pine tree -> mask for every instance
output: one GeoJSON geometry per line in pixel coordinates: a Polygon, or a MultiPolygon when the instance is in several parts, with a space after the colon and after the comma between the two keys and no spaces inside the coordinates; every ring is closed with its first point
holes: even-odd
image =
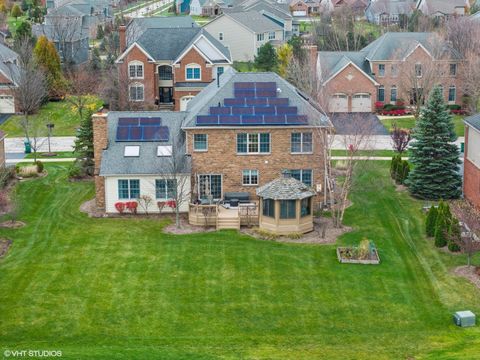
{"type": "Polygon", "coordinates": [[[453,143],[456,139],[452,118],[443,99],[440,87],[435,87],[431,94],[427,105],[422,111],[415,130],[414,137],[415,141],[410,147],[410,160],[414,166],[407,179],[406,184],[413,196],[423,199],[451,199],[458,198],[461,193],[461,177],[459,173],[459,148],[453,143]]]}
{"type": "Polygon", "coordinates": [[[257,69],[263,71],[273,71],[277,68],[278,60],[277,54],[273,46],[269,43],[266,43],[260,47],[258,52],[258,56],[255,56],[254,62],[257,69]]]}
{"type": "Polygon", "coordinates": [[[61,67],[60,58],[53,43],[46,38],[46,36],[42,35],[38,39],[33,52],[36,61],[39,66],[44,69],[47,76],[49,94],[54,97],[56,93],[61,92],[64,86],[63,81],[63,77],[61,71],[61,67]]]}
{"type": "Polygon", "coordinates": [[[426,233],[428,237],[433,237],[435,234],[435,228],[438,212],[438,211],[436,207],[432,205],[429,211],[428,212],[426,220],[426,233]]]}
{"type": "Polygon", "coordinates": [[[435,246],[440,248],[446,246],[447,244],[447,239],[448,227],[446,221],[446,219],[443,213],[444,212],[439,211],[436,222],[435,231],[435,246]]]}
{"type": "Polygon", "coordinates": [[[103,39],[105,35],[104,31],[103,26],[99,24],[97,28],[97,32],[96,39],[99,40],[103,39]]]}
{"type": "Polygon", "coordinates": [[[82,119],[80,127],[77,133],[77,137],[75,141],[74,152],[77,157],[76,163],[82,170],[82,175],[93,176],[94,168],[94,155],[93,136],[93,132],[92,111],[87,111],[82,119]]]}
{"type": "Polygon", "coordinates": [[[461,230],[459,221],[456,218],[452,220],[449,231],[448,248],[449,250],[453,252],[457,252],[461,250],[459,244],[461,240],[461,230]]]}
{"type": "Polygon", "coordinates": [[[11,16],[15,18],[15,20],[18,20],[18,16],[19,17],[23,14],[21,9],[18,4],[15,4],[12,8],[11,12],[11,16]]]}

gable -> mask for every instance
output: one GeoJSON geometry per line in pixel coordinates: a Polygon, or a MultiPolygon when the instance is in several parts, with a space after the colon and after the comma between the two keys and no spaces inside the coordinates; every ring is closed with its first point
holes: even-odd
{"type": "Polygon", "coordinates": [[[367,81],[375,85],[378,85],[376,81],[357,66],[353,62],[349,62],[349,63],[335,73],[330,75],[327,79],[323,84],[324,85],[330,82],[338,82],[354,84],[354,83],[363,82],[367,81]]]}
{"type": "Polygon", "coordinates": [[[206,39],[202,36],[194,44],[198,49],[200,51],[209,59],[214,61],[217,60],[225,60],[225,56],[215,47],[206,39]]]}
{"type": "Polygon", "coordinates": [[[407,59],[411,61],[419,60],[432,60],[432,56],[427,50],[424,46],[419,43],[414,49],[414,50],[407,54],[403,60],[406,61],[407,59]]]}
{"type": "Polygon", "coordinates": [[[128,56],[129,60],[138,59],[143,57],[146,61],[151,62],[153,62],[153,58],[139,45],[137,43],[133,43],[128,49],[124,51],[121,55],[116,61],[117,63],[123,61],[128,56]]]}

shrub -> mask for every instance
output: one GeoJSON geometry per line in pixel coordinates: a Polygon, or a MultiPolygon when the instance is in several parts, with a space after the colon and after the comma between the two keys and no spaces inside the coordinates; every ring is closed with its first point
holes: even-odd
{"type": "Polygon", "coordinates": [[[19,175],[26,178],[31,177],[36,177],[38,174],[38,170],[36,165],[34,164],[35,165],[31,165],[23,166],[19,167],[19,175]]]}
{"type": "Polygon", "coordinates": [[[438,212],[437,208],[436,208],[433,204],[428,212],[426,220],[426,233],[428,237],[433,237],[435,234],[435,228],[438,212]]]}
{"type": "Polygon", "coordinates": [[[120,214],[123,214],[125,210],[125,203],[121,202],[118,202],[114,205],[116,209],[120,214]]]}
{"type": "Polygon", "coordinates": [[[380,101],[376,101],[375,104],[375,108],[378,110],[382,110],[384,107],[384,103],[380,101]]]}
{"type": "Polygon", "coordinates": [[[461,250],[459,245],[453,241],[449,240],[451,241],[448,241],[448,247],[449,251],[454,252],[459,252],[461,250]]]}
{"type": "Polygon", "coordinates": [[[370,255],[370,242],[368,239],[364,238],[356,249],[356,255],[358,259],[368,259],[370,255]]]}
{"type": "Polygon", "coordinates": [[[138,203],[135,201],[125,202],[126,209],[132,213],[133,214],[137,214],[138,203]]]}
{"type": "Polygon", "coordinates": [[[83,172],[83,170],[80,165],[76,162],[75,162],[69,167],[68,172],[69,179],[70,178],[78,178],[82,176],[83,172]]]}
{"type": "Polygon", "coordinates": [[[449,232],[448,247],[449,251],[456,252],[460,251],[460,247],[459,245],[461,241],[461,228],[458,219],[454,218],[451,221],[449,232]]]}
{"type": "Polygon", "coordinates": [[[294,232],[290,233],[286,236],[290,239],[297,240],[301,238],[302,238],[303,234],[304,233],[298,232],[294,232]]]}
{"type": "Polygon", "coordinates": [[[394,155],[392,158],[390,168],[390,172],[392,179],[396,180],[397,169],[401,160],[401,156],[399,155],[394,155]]]}
{"type": "Polygon", "coordinates": [[[0,188],[4,188],[8,184],[10,180],[12,180],[15,176],[16,169],[13,167],[3,167],[5,168],[0,168],[0,188]]]}
{"type": "Polygon", "coordinates": [[[275,233],[268,230],[258,228],[254,228],[253,230],[257,235],[263,239],[268,240],[274,240],[278,239],[279,235],[275,233]]]}
{"type": "Polygon", "coordinates": [[[173,210],[177,209],[176,208],[176,201],[174,200],[169,200],[167,201],[166,202],[166,206],[170,207],[173,210]]]}
{"type": "Polygon", "coordinates": [[[437,219],[435,225],[435,246],[439,247],[443,247],[447,245],[450,228],[452,221],[452,216],[448,205],[442,201],[440,201],[438,209],[437,219]]]}
{"type": "Polygon", "coordinates": [[[42,173],[44,169],[44,167],[43,163],[39,160],[38,159],[35,163],[37,168],[37,172],[40,173],[42,173]]]}
{"type": "Polygon", "coordinates": [[[390,104],[386,104],[383,106],[383,110],[386,111],[394,110],[395,106],[396,105],[390,104]]]}
{"type": "Polygon", "coordinates": [[[461,110],[461,105],[455,104],[450,104],[449,106],[448,104],[448,109],[451,110],[461,110]]]}
{"type": "Polygon", "coordinates": [[[162,201],[158,201],[160,202],[157,202],[157,206],[159,210],[159,213],[161,213],[163,209],[166,205],[166,202],[162,201]]]}

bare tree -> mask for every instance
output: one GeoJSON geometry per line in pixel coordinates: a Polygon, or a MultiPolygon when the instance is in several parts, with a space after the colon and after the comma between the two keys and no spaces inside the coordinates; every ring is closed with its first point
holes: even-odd
{"type": "Polygon", "coordinates": [[[77,54],[81,49],[81,44],[83,31],[82,26],[82,17],[76,16],[77,17],[57,15],[49,18],[50,25],[52,33],[52,37],[58,42],[58,46],[59,54],[64,64],[69,65],[73,63],[77,54]]]}
{"type": "Polygon", "coordinates": [[[19,55],[17,65],[12,63],[9,67],[14,83],[10,85],[20,111],[23,116],[21,123],[26,139],[30,142],[31,137],[37,139],[39,128],[38,124],[32,124],[30,120],[29,115],[36,113],[47,96],[47,82],[45,74],[36,64],[33,57],[33,47],[30,39],[26,38],[18,42],[16,50],[19,55]]]}
{"type": "Polygon", "coordinates": [[[394,151],[395,151],[401,154],[407,149],[408,145],[411,140],[411,131],[408,129],[402,129],[398,127],[396,123],[393,124],[393,129],[390,135],[392,140],[392,144],[394,151]]]}
{"type": "Polygon", "coordinates": [[[79,116],[80,120],[84,120],[84,113],[90,100],[90,96],[98,92],[99,83],[98,78],[99,74],[83,66],[79,66],[81,67],[68,69],[66,72],[66,77],[68,85],[68,92],[69,96],[65,99],[75,107],[79,116]]]}
{"type": "Polygon", "coordinates": [[[458,240],[458,244],[462,250],[467,256],[467,265],[471,266],[471,259],[474,253],[480,250],[480,241],[478,241],[478,237],[480,237],[480,212],[467,202],[465,201],[456,201],[451,203],[450,207],[453,214],[461,221],[466,224],[469,231],[462,233],[458,240]]]}

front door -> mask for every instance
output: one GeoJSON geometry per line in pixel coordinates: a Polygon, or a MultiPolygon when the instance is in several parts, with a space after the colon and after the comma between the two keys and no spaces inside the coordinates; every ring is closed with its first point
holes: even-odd
{"type": "Polygon", "coordinates": [[[172,103],[173,101],[173,88],[171,87],[160,87],[159,90],[159,99],[160,103],[172,103]]]}

